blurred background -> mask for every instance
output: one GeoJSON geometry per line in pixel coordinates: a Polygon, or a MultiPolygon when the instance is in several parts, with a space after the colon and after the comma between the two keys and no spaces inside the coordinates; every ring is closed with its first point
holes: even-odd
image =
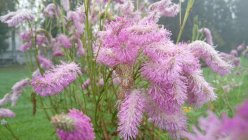
{"type": "MultiPolygon", "coordinates": [[[[243,43],[246,44],[248,43],[248,0],[195,0],[195,2],[183,34],[182,39],[183,41],[191,40],[192,34],[192,30],[194,23],[198,21],[199,27],[206,27],[210,29],[212,33],[213,37],[214,45],[219,46],[216,48],[220,51],[228,52],[243,43]]],[[[165,25],[168,28],[172,31],[174,41],[177,36],[179,31],[179,18],[169,18],[162,21],[165,25]]],[[[186,1],[182,3],[182,7],[183,13],[186,8],[187,4],[187,0],[183,0],[186,1]]]]}
{"type": "MultiPolygon", "coordinates": [[[[185,28],[182,38],[183,41],[186,42],[191,39],[192,35],[192,29],[194,24],[196,24],[200,27],[198,28],[205,27],[209,28],[212,32],[214,43],[219,51],[228,52],[242,43],[246,45],[248,42],[248,0],[196,0],[185,28]]],[[[20,53],[19,49],[21,42],[19,38],[19,33],[26,27],[18,28],[19,29],[8,28],[6,24],[0,23],[0,65],[3,66],[14,64],[21,64],[21,65],[25,63],[25,59],[22,53],[20,53]]],[[[51,2],[51,0],[10,0],[8,1],[4,0],[0,0],[0,15],[5,15],[8,11],[12,11],[19,8],[30,8],[34,10],[38,10],[43,8],[46,4],[51,2]]],[[[171,31],[173,40],[176,40],[179,30],[179,20],[178,16],[174,18],[164,18],[159,22],[165,25],[165,27],[171,31]]],[[[185,10],[187,5],[187,1],[183,0],[182,6],[182,10],[185,10]]],[[[180,0],[174,0],[176,3],[180,0]]],[[[185,11],[181,12],[184,13],[185,11]]]]}

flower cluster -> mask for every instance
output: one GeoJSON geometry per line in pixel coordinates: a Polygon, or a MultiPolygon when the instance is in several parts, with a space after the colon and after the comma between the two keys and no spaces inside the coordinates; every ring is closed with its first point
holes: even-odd
{"type": "Polygon", "coordinates": [[[68,11],[67,14],[67,20],[73,23],[73,26],[71,27],[77,37],[81,37],[79,36],[82,35],[84,31],[85,13],[84,8],[85,7],[81,6],[77,8],[76,11],[68,11]]]}
{"type": "Polygon", "coordinates": [[[47,44],[49,42],[47,36],[45,36],[45,34],[41,32],[37,32],[39,31],[35,32],[30,30],[26,31],[25,31],[21,33],[21,38],[24,44],[21,47],[20,45],[20,49],[22,52],[26,52],[26,51],[31,49],[33,45],[34,46],[43,46],[47,44]]]}
{"type": "Polygon", "coordinates": [[[224,115],[220,118],[217,117],[213,112],[209,112],[207,117],[203,118],[200,118],[199,121],[198,128],[194,127],[192,133],[186,131],[183,135],[190,140],[224,140],[228,139],[243,140],[247,139],[248,135],[248,111],[247,113],[248,107],[248,102],[246,101],[243,105],[238,108],[236,114],[233,118],[229,118],[225,115],[224,115]]]}
{"type": "Polygon", "coordinates": [[[69,63],[65,63],[63,61],[61,65],[58,65],[49,70],[44,73],[44,75],[38,75],[32,78],[32,83],[31,83],[36,93],[42,96],[48,96],[55,95],[61,92],[74,81],[75,81],[78,75],[82,73],[81,72],[80,68],[77,64],[73,62],[69,63]]]}
{"type": "Polygon", "coordinates": [[[15,113],[8,109],[0,108],[0,119],[7,118],[11,118],[15,117],[15,113]]]}
{"type": "Polygon", "coordinates": [[[226,62],[230,62],[228,63],[233,64],[231,65],[236,67],[240,65],[240,58],[233,55],[227,53],[221,52],[220,55],[224,61],[225,59],[226,62]]]}
{"type": "Polygon", "coordinates": [[[232,58],[236,58],[242,55],[246,56],[244,55],[246,55],[248,50],[248,46],[244,46],[246,45],[243,43],[239,45],[231,50],[228,54],[232,56],[234,57],[232,58]]]}
{"type": "Polygon", "coordinates": [[[204,33],[204,34],[206,38],[206,42],[210,45],[215,45],[213,43],[213,39],[211,31],[207,28],[203,28],[199,30],[200,32],[204,33]]]}
{"type": "Polygon", "coordinates": [[[52,119],[52,123],[57,130],[56,130],[58,137],[62,140],[91,140],[95,139],[95,136],[92,124],[91,125],[91,121],[89,117],[83,114],[83,113],[76,109],[71,109],[68,114],[63,114],[54,116],[52,119]]]}
{"type": "Polygon", "coordinates": [[[61,35],[58,35],[56,39],[57,43],[58,46],[61,47],[67,48],[71,48],[72,46],[70,39],[65,35],[63,34],[59,34],[61,35]]]}
{"type": "Polygon", "coordinates": [[[44,16],[48,17],[52,17],[51,18],[59,15],[59,10],[57,6],[53,3],[49,3],[51,4],[48,4],[45,8],[43,12],[44,14],[44,16]]]}
{"type": "Polygon", "coordinates": [[[220,55],[222,58],[224,60],[230,63],[231,65],[232,63],[232,66],[236,67],[240,66],[240,60],[239,56],[241,55],[245,55],[246,51],[245,48],[245,44],[240,44],[240,45],[230,51],[229,53],[221,52],[220,55]]]}
{"type": "Polygon", "coordinates": [[[172,17],[176,16],[179,12],[180,9],[178,4],[172,3],[171,0],[161,0],[159,1],[154,3],[149,6],[150,11],[153,12],[158,12],[160,15],[168,17],[172,17]]]}
{"type": "Polygon", "coordinates": [[[26,79],[23,79],[17,82],[12,86],[12,90],[11,93],[7,93],[0,101],[0,106],[1,106],[10,102],[11,102],[12,106],[16,105],[17,101],[21,95],[23,91],[24,88],[30,85],[30,81],[27,77],[26,79]]]}
{"type": "Polygon", "coordinates": [[[171,43],[167,43],[162,41],[163,42],[157,42],[153,44],[146,48],[145,53],[150,59],[150,60],[144,63],[141,69],[141,74],[150,82],[150,86],[148,90],[148,96],[152,99],[150,99],[156,107],[156,109],[151,109],[152,112],[148,112],[148,115],[155,124],[162,129],[166,129],[172,135],[177,137],[179,136],[178,131],[186,129],[186,125],[185,121],[186,119],[181,110],[183,105],[186,101],[190,104],[199,107],[205,103],[216,99],[216,96],[214,92],[212,87],[208,84],[202,75],[202,72],[200,68],[200,63],[199,59],[203,58],[208,65],[215,71],[222,75],[227,74],[230,70],[231,66],[220,58],[219,54],[213,49],[213,47],[202,41],[197,41],[190,44],[183,44],[175,45],[171,43]],[[160,115],[164,116],[168,115],[169,116],[176,117],[177,121],[171,121],[175,124],[170,124],[166,118],[160,119],[160,115]],[[156,116],[154,112],[157,109],[157,114],[156,116]]]}
{"type": "MultiPolygon", "coordinates": [[[[225,75],[229,73],[232,67],[229,63],[237,63],[223,60],[226,57],[214,49],[211,33],[208,28],[204,28],[199,31],[205,33],[207,43],[203,41],[197,41],[186,43],[179,43],[175,44],[170,38],[171,32],[158,23],[160,17],[174,17],[179,13],[180,5],[172,2],[172,0],[160,0],[148,6],[149,1],[142,3],[129,0],[114,0],[112,5],[110,0],[99,0],[87,2],[80,6],[76,3],[71,4],[69,0],[62,0],[56,4],[52,3],[48,4],[43,11],[44,16],[49,18],[49,23],[55,21],[58,28],[55,34],[51,34],[44,29],[38,29],[33,28],[21,34],[21,38],[25,44],[20,49],[25,52],[33,47],[38,69],[33,74],[31,82],[27,79],[19,82],[12,87],[12,92],[6,95],[0,101],[0,105],[5,104],[10,101],[15,104],[24,87],[31,84],[35,93],[41,96],[51,96],[56,95],[62,92],[75,81],[80,81],[83,93],[87,90],[87,94],[83,94],[84,101],[88,100],[95,101],[95,122],[96,126],[102,126],[103,120],[97,121],[98,116],[97,112],[109,105],[103,97],[103,92],[112,93],[118,91],[116,95],[118,105],[118,126],[117,130],[121,138],[125,140],[138,138],[139,127],[142,123],[143,116],[147,116],[149,122],[153,123],[157,127],[168,132],[173,137],[179,139],[183,136],[191,138],[195,136],[183,133],[187,128],[187,118],[183,109],[185,104],[196,107],[200,107],[206,103],[216,99],[214,88],[204,79],[201,67],[201,59],[215,72],[221,75],[225,75]],[[85,68],[85,73],[84,77],[80,77],[82,72],[80,66],[75,62],[81,62],[81,66],[85,68]],[[57,65],[59,59],[70,60],[69,63],[61,62],[61,64],[57,65]],[[108,86],[116,86],[116,88],[108,88],[108,86]],[[110,68],[103,67],[102,64],[110,68]],[[108,79],[112,77],[112,82],[108,79]],[[97,65],[95,61],[101,64],[97,65]],[[102,105],[100,110],[98,106],[102,105]],[[99,96],[96,92],[100,92],[99,96]]],[[[56,133],[61,140],[91,140],[95,138],[93,127],[90,118],[78,110],[73,109],[67,114],[56,115],[52,119],[52,123],[56,129],[56,133]]],[[[10,26],[16,26],[25,21],[30,21],[35,19],[31,13],[25,10],[18,12],[12,12],[7,15],[0,18],[0,20],[6,23],[10,26]]],[[[76,95],[78,91],[74,90],[68,90],[70,99],[71,106],[77,104],[81,97],[76,95]]],[[[0,118],[15,116],[9,111],[0,109],[0,118]]],[[[56,112],[60,110],[51,103],[51,106],[56,112]]],[[[61,100],[62,96],[59,100],[66,105],[67,99],[61,100]]],[[[231,55],[235,58],[236,52],[232,51],[231,55]]],[[[217,124],[221,124],[217,119],[213,119],[217,124]]],[[[81,109],[87,108],[80,104],[81,109]]],[[[103,130],[105,135],[106,130],[103,130]]]]}
{"type": "Polygon", "coordinates": [[[32,42],[33,32],[29,30],[29,31],[22,32],[20,36],[22,40],[24,43],[21,47],[20,45],[20,49],[23,53],[24,52],[28,50],[32,47],[32,42]]]}
{"type": "MultiPolygon", "coordinates": [[[[17,82],[13,85],[11,89],[12,89],[11,93],[4,94],[6,95],[1,99],[0,100],[0,106],[2,106],[10,102],[13,105],[11,106],[15,106],[18,100],[22,93],[24,88],[29,85],[30,85],[30,81],[27,77],[26,79],[21,80],[17,82]]],[[[15,117],[15,113],[9,109],[4,108],[0,108],[0,116],[1,124],[4,125],[7,123],[4,119],[5,118],[11,118],[15,117]]]]}
{"type": "MultiPolygon", "coordinates": [[[[177,138],[181,137],[181,132],[187,128],[186,117],[181,109],[186,102],[194,106],[199,107],[208,102],[217,99],[213,89],[202,75],[200,59],[204,60],[207,65],[214,71],[222,75],[228,74],[232,66],[220,58],[220,54],[210,45],[202,41],[196,41],[188,44],[184,43],[174,44],[170,39],[170,32],[157,24],[156,11],[154,15],[152,12],[143,18],[128,16],[118,17],[113,21],[105,25],[105,30],[98,33],[99,37],[99,46],[95,52],[98,62],[110,67],[117,67],[117,73],[120,77],[121,87],[120,95],[123,96],[118,114],[119,120],[119,128],[120,136],[124,139],[136,138],[143,114],[147,113],[149,120],[160,128],[168,131],[173,136],[177,138]],[[147,58],[142,61],[140,73],[149,83],[149,87],[145,90],[133,89],[135,86],[132,77],[132,67],[136,65],[137,60],[140,55],[147,58]]],[[[150,10],[159,10],[164,9],[163,14],[167,16],[172,16],[177,13],[176,9],[177,5],[171,3],[171,1],[163,0],[150,6],[150,10]],[[166,11],[171,12],[171,14],[166,14],[166,11]]]]}
{"type": "Polygon", "coordinates": [[[0,21],[8,24],[8,26],[13,27],[15,27],[27,21],[32,21],[34,20],[34,16],[32,12],[30,10],[24,9],[22,9],[14,12],[10,12],[6,15],[0,17],[0,21]]]}
{"type": "Polygon", "coordinates": [[[96,48],[96,53],[97,61],[108,66],[113,67],[119,64],[126,64],[130,65],[134,63],[139,53],[139,50],[152,43],[152,42],[156,42],[163,38],[167,38],[170,34],[166,29],[160,29],[158,25],[153,22],[150,22],[146,19],[144,19],[139,22],[134,19],[129,19],[125,17],[118,17],[116,20],[111,22],[105,26],[106,30],[107,31],[102,31],[98,33],[99,35],[99,40],[101,40],[101,42],[99,48],[96,48]]]}
{"type": "Polygon", "coordinates": [[[177,138],[179,139],[181,136],[181,131],[186,130],[187,126],[187,119],[184,113],[182,112],[178,112],[171,114],[169,114],[158,108],[156,104],[150,99],[151,100],[148,100],[149,105],[146,106],[147,113],[149,117],[149,121],[154,123],[155,125],[161,129],[166,130],[167,130],[172,137],[177,138]]]}
{"type": "Polygon", "coordinates": [[[47,69],[51,68],[52,66],[53,68],[53,63],[50,59],[43,57],[45,56],[39,55],[38,56],[38,60],[42,68],[47,69]]]}
{"type": "Polygon", "coordinates": [[[44,10],[44,12],[45,16],[50,17],[57,17],[61,12],[59,11],[64,9],[65,13],[65,23],[64,23],[68,29],[68,34],[59,34],[54,38],[51,39],[51,45],[53,53],[53,56],[64,56],[64,50],[67,49],[71,49],[75,46],[77,49],[77,55],[80,56],[84,56],[85,52],[83,44],[81,38],[84,32],[85,13],[83,5],[78,7],[76,10],[72,11],[70,7],[70,1],[68,0],[64,0],[60,2],[63,8],[63,9],[52,3],[47,6],[44,10]]]}

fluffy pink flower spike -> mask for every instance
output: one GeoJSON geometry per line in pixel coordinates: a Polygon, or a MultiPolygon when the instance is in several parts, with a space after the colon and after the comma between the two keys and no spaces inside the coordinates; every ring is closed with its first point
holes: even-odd
{"type": "Polygon", "coordinates": [[[59,14],[59,8],[53,3],[49,3],[51,4],[48,4],[45,8],[43,12],[46,17],[52,17],[60,15],[59,14]]]}
{"type": "Polygon", "coordinates": [[[168,17],[173,17],[177,15],[179,13],[180,9],[179,5],[174,3],[173,4],[171,0],[161,0],[159,1],[158,1],[150,5],[149,8],[151,12],[156,12],[160,13],[160,15],[168,17]]]}
{"type": "Polygon", "coordinates": [[[195,57],[202,58],[209,67],[215,72],[221,75],[224,75],[230,73],[230,71],[232,68],[232,66],[226,62],[221,59],[220,55],[213,47],[206,43],[202,41],[196,41],[190,44],[189,45],[189,46],[191,50],[195,56],[195,57]]]}
{"type": "Polygon", "coordinates": [[[74,81],[76,80],[77,76],[81,74],[81,72],[80,68],[77,64],[73,62],[69,63],[65,63],[63,61],[61,65],[58,65],[49,70],[45,72],[43,76],[42,75],[38,75],[34,77],[33,76],[32,83],[31,83],[36,93],[42,96],[49,96],[58,94],[61,92],[74,81]]]}
{"type": "Polygon", "coordinates": [[[11,98],[12,106],[16,105],[17,101],[21,95],[23,91],[24,88],[30,85],[30,79],[26,78],[27,79],[23,79],[19,81],[12,86],[12,91],[11,98]]]}
{"type": "Polygon", "coordinates": [[[68,36],[64,35],[65,34],[60,34],[56,39],[57,42],[60,47],[69,48],[73,47],[72,46],[71,42],[68,36]]]}
{"type": "Polygon", "coordinates": [[[0,119],[5,118],[11,118],[15,117],[15,113],[8,109],[0,108],[0,119]]]}
{"type": "Polygon", "coordinates": [[[42,55],[38,55],[38,60],[42,68],[47,69],[51,68],[52,66],[53,68],[53,62],[47,58],[46,58],[43,56],[42,55]]]}
{"type": "Polygon", "coordinates": [[[213,43],[213,39],[211,31],[207,28],[203,28],[199,30],[201,31],[200,32],[204,33],[206,38],[206,40],[208,44],[213,46],[214,44],[213,43]]]}
{"type": "Polygon", "coordinates": [[[26,79],[23,79],[17,82],[12,86],[12,90],[11,93],[7,93],[0,101],[0,106],[1,106],[10,102],[12,103],[12,106],[15,106],[18,100],[22,93],[24,88],[30,85],[30,81],[27,77],[26,79]]]}
{"type": "Polygon", "coordinates": [[[126,64],[130,65],[134,64],[139,53],[139,50],[152,43],[157,42],[164,38],[166,38],[171,34],[167,30],[163,28],[159,28],[159,26],[152,21],[148,21],[148,20],[144,18],[140,22],[133,19],[130,19],[126,17],[119,17],[115,20],[106,25],[106,31],[102,31],[98,33],[99,37],[99,41],[101,42],[102,46],[95,49],[95,53],[97,57],[98,62],[106,65],[111,67],[115,66],[119,64],[126,64]]]}
{"type": "Polygon", "coordinates": [[[14,12],[10,12],[6,15],[0,17],[0,21],[8,24],[8,26],[13,27],[15,27],[27,21],[31,21],[34,20],[34,16],[32,12],[30,10],[24,9],[19,10],[14,12]]]}
{"type": "Polygon", "coordinates": [[[198,120],[198,127],[193,127],[193,132],[184,132],[183,135],[186,138],[190,140],[246,140],[248,136],[248,101],[246,101],[243,105],[238,108],[236,114],[233,118],[230,118],[225,115],[223,115],[219,118],[212,112],[208,112],[208,116],[204,118],[203,117],[198,120]]]}
{"type": "Polygon", "coordinates": [[[135,139],[138,133],[138,128],[142,120],[144,111],[145,101],[144,97],[141,92],[142,91],[137,90],[133,90],[130,94],[129,92],[126,98],[121,105],[120,108],[118,115],[119,121],[119,125],[118,129],[120,137],[124,139],[124,140],[135,139]]]}

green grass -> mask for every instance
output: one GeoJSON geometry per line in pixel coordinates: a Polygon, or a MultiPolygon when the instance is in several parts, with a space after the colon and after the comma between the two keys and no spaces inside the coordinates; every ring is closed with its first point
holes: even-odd
{"type": "Polygon", "coordinates": [[[236,68],[234,69],[232,74],[223,77],[218,75],[214,73],[209,69],[204,69],[204,76],[211,85],[215,88],[215,92],[217,95],[217,100],[205,105],[201,108],[197,109],[195,109],[187,114],[188,116],[189,125],[196,124],[199,117],[203,115],[206,115],[206,110],[210,110],[214,112],[219,116],[223,113],[227,114],[232,117],[235,113],[236,107],[242,103],[244,101],[248,99],[248,72],[247,74],[248,66],[248,60],[244,58],[241,59],[241,64],[242,68],[236,68]],[[229,83],[229,85],[231,81],[234,83],[240,83],[242,84],[238,87],[233,88],[230,92],[226,93],[223,92],[222,86],[229,83]],[[237,72],[241,72],[241,74],[236,74],[237,72]],[[219,83],[218,85],[216,82],[213,81],[218,81],[219,83]]]}
{"type": "MultiPolygon", "coordinates": [[[[199,116],[206,114],[206,110],[210,109],[219,115],[224,112],[231,116],[235,110],[235,106],[239,104],[248,98],[248,74],[245,72],[239,75],[234,74],[224,77],[219,76],[215,74],[208,69],[204,69],[204,74],[207,80],[212,83],[213,86],[216,87],[216,92],[219,98],[215,101],[206,105],[203,107],[198,109],[194,109],[187,114],[189,119],[188,118],[189,125],[196,124],[199,116]],[[224,94],[219,86],[226,82],[227,83],[232,80],[243,83],[240,87],[234,88],[231,92],[224,94]],[[217,84],[212,81],[218,81],[222,84],[217,84]]],[[[14,132],[20,140],[52,140],[56,139],[53,128],[45,116],[38,103],[37,112],[33,117],[32,113],[31,90],[26,89],[15,107],[5,106],[11,109],[16,113],[16,117],[12,119],[6,119],[14,132]]],[[[13,84],[19,80],[24,78],[30,75],[27,69],[23,67],[10,67],[6,68],[0,68],[0,98],[2,98],[5,93],[9,92],[13,84]]],[[[13,138],[7,130],[2,126],[0,126],[0,140],[12,140],[13,138]]],[[[248,70],[248,59],[242,59],[242,65],[245,66],[245,70],[248,70]]],[[[168,139],[165,132],[161,135],[161,139],[168,139]]]]}
{"type": "MultiPolygon", "coordinates": [[[[20,140],[51,140],[56,139],[54,135],[54,131],[48,120],[46,119],[44,113],[39,108],[35,116],[32,115],[32,109],[31,94],[30,90],[25,90],[23,94],[15,107],[7,106],[11,109],[16,113],[16,117],[13,119],[7,119],[8,123],[10,124],[11,128],[20,140]]],[[[5,93],[9,92],[13,84],[19,80],[24,78],[28,76],[29,75],[28,70],[23,67],[10,67],[6,68],[0,68],[0,98],[2,98],[3,97],[5,93]]],[[[13,140],[13,138],[7,130],[2,126],[0,126],[0,140],[13,140]]]]}

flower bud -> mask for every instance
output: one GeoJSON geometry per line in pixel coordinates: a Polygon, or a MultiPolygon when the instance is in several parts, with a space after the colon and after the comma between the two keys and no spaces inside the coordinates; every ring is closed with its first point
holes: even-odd
{"type": "Polygon", "coordinates": [[[70,132],[74,130],[74,120],[66,115],[64,114],[60,114],[62,115],[57,115],[53,117],[52,118],[51,122],[55,128],[56,128],[66,131],[70,132]]]}

